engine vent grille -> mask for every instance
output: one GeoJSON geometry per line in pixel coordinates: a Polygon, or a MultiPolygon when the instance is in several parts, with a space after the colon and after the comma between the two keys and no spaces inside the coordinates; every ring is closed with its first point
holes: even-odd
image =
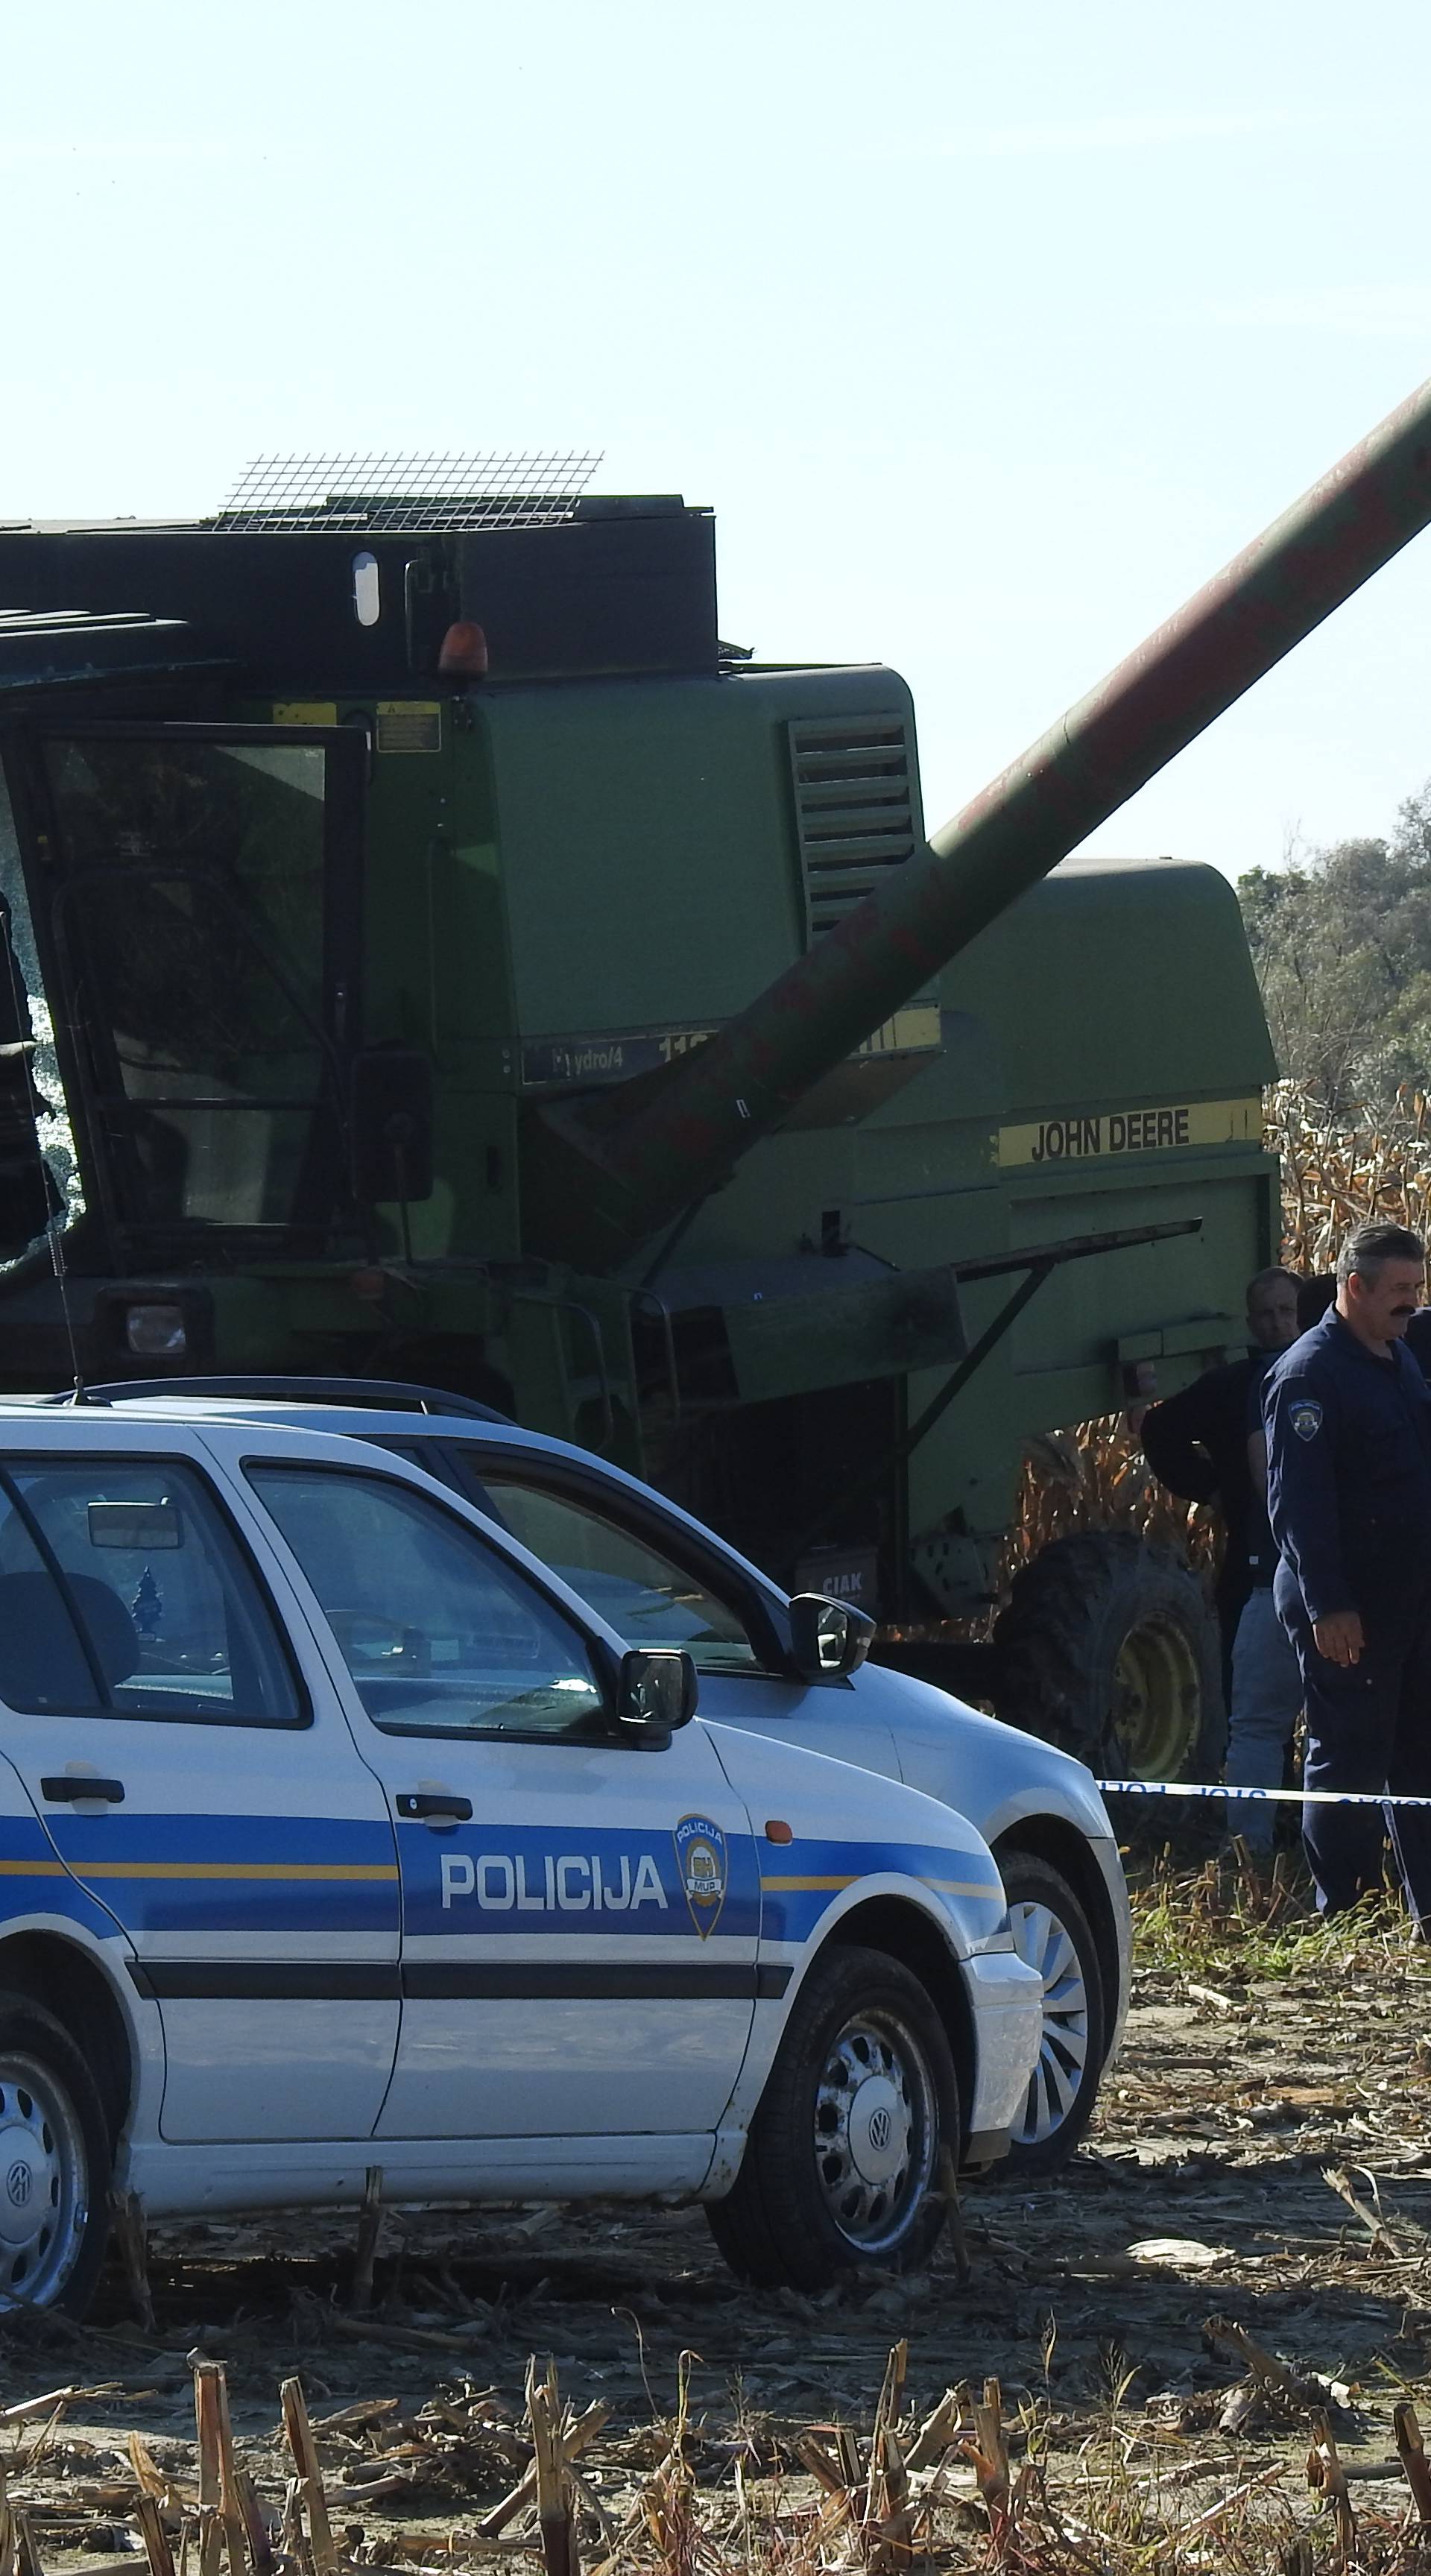
{"type": "Polygon", "coordinates": [[[811,939],[830,928],[912,854],[917,839],[908,732],[902,716],[875,714],[791,721],[788,730],[808,932],[811,939]]]}

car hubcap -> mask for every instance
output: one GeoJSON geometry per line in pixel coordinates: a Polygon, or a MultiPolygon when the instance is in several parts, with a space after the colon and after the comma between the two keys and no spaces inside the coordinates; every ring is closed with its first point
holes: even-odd
{"type": "Polygon", "coordinates": [[[1201,1720],[1201,1682],[1197,1659],[1190,1640],[1175,1626],[1148,1623],[1132,1629],[1120,1648],[1114,1674],[1111,1716],[1112,1736],[1127,1776],[1149,1780],[1178,1778],[1197,1743],[1201,1720]]]}
{"type": "Polygon", "coordinates": [[[1040,2145],[1062,2127],[1074,2108],[1084,2079],[1089,2049],[1089,1995],[1078,1955],[1068,1931],[1049,1907],[1033,1902],[1011,1904],[1009,1917],[1018,1956],[1039,1972],[1043,1985],[1043,2024],[1039,2057],[1030,2083],[1022,2119],[1012,2130],[1015,2145],[1040,2145]]]}
{"type": "Polygon", "coordinates": [[[933,2086],[919,2043],[896,2016],[865,2011],[849,2021],[830,2045],[816,2094],[814,2132],[816,2174],[832,2218],[846,2240],[866,2253],[877,2253],[899,2242],[930,2186],[937,2140],[933,2086]]]}
{"type": "Polygon", "coordinates": [[[78,2258],[88,2215],[88,2161],[78,2118],[62,2083],[39,2062],[17,2054],[0,2057],[0,2310],[23,2304],[49,2304],[59,2295],[78,2258]]]}

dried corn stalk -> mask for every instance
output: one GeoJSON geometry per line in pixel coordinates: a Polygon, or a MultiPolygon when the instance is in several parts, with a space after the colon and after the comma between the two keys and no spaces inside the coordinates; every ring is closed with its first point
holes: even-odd
{"type": "MultiPolygon", "coordinates": [[[[1333,1118],[1296,1082],[1275,1084],[1267,1096],[1266,1142],[1281,1158],[1284,1261],[1308,1277],[1331,1270],[1344,1234],[1371,1217],[1404,1224],[1431,1237],[1431,1102],[1423,1092],[1401,1092],[1394,1112],[1333,1118]]],[[[1220,1539],[1216,1517],[1201,1506],[1186,1506],[1153,1479],[1127,1415],[1117,1414],[1038,1438],[1029,1447],[1021,1492],[1002,1571],[1004,1589],[1013,1572],[1052,1539],[1088,1528],[1128,1528],[1178,1549],[1200,1568],[1214,1563],[1220,1539]]]]}

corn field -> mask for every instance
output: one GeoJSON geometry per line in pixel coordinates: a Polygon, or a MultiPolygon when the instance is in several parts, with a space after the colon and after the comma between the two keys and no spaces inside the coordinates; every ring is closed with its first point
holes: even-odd
{"type": "Polygon", "coordinates": [[[1431,1232],[1431,1102],[1424,1093],[1401,1093],[1397,1117],[1349,1124],[1329,1121],[1313,1099],[1295,1083],[1283,1082],[1269,1091],[1266,1142],[1282,1159],[1283,1259],[1294,1269],[1309,1276],[1329,1271],[1343,1236],[1356,1224],[1373,1218],[1404,1224],[1423,1236],[1431,1232]]]}
{"type": "MultiPolygon", "coordinates": [[[[1181,2436],[1121,2407],[1134,2376],[1112,2346],[1105,2421],[1073,2436],[1028,2394],[1010,2406],[996,2377],[950,2388],[923,2414],[908,2401],[909,2339],[894,2344],[866,2426],[834,2421],[783,2435],[761,2423],[715,2443],[687,2407],[689,2353],[682,2356],[676,2412],[632,2429],[612,2425],[609,2403],[570,2404],[551,2358],[529,2360],[524,2413],[507,2423],[498,2390],[464,2385],[406,2416],[384,2395],[311,2418],[300,2378],[282,2380],[277,2433],[236,2438],[224,2362],[192,2353],[195,2445],[129,2432],[125,2465],[64,2425],[76,2405],[114,2392],[68,2385],[5,2409],[9,2454],[0,2475],[0,2557],[9,2576],[45,2576],[45,2560],[82,2554],[104,2576],[364,2576],[369,2569],[402,2569],[406,2576],[471,2576],[505,2560],[534,2576],[1149,2576],[1233,2575],[1425,2576],[1431,2473],[1412,2402],[1394,2407],[1395,2450],[1375,2464],[1344,2458],[1333,2423],[1334,2391],[1298,2376],[1233,2320],[1210,2315],[1203,2339],[1235,2354],[1246,2374],[1248,2409],[1278,2399],[1292,2440],[1303,2423],[1304,2464],[1259,2442],[1206,2467],[1181,2436]],[[414,2462],[428,2475],[427,2498],[449,2508],[439,2526],[373,2529],[374,2508],[415,2490],[414,2462]],[[495,2503],[476,2496],[500,2463],[505,2491],[495,2503]]],[[[1051,2318],[1043,2334],[1046,2364],[1058,2341],[1051,2318]]]]}
{"type": "MultiPolygon", "coordinates": [[[[1431,1097],[1403,1092],[1395,1116],[1333,1121],[1301,1085],[1282,1081],[1267,1094],[1266,1143],[1282,1162],[1283,1261],[1308,1278],[1332,1269],[1341,1240],[1356,1224],[1376,1217],[1431,1236],[1431,1097]]],[[[1009,1545],[1006,1577],[1053,1538],[1090,1528],[1123,1527],[1178,1548],[1197,1566],[1211,1566],[1217,1548],[1217,1522],[1207,1508],[1185,1505],[1158,1484],[1143,1460],[1134,1420],[1118,1413],[1030,1443],[1016,1524],[1009,1545]]]]}

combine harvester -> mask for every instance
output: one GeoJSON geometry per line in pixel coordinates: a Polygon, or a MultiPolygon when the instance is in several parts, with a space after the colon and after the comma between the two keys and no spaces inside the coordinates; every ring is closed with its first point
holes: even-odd
{"type": "Polygon", "coordinates": [[[1061,860],[1431,518],[1431,386],[1420,391],[958,817],[925,840],[910,693],[890,669],[757,666],[718,641],[712,517],[673,498],[585,498],[564,466],[485,493],[479,477],[259,476],[203,524],[12,526],[0,531],[1,883],[9,905],[15,1003],[0,1064],[0,1319],[11,1386],[232,1372],[403,1375],[483,1398],[649,1476],[778,1574],[872,1607],[897,1633],[882,1648],[1123,1775],[1205,1777],[1222,1744],[1215,1629],[1194,1576],[1123,1532],[1054,1543],[1021,1572],[990,1649],[908,1641],[990,1601],[1029,1438],[1173,1388],[1240,1345],[1242,1283],[1279,1248],[1276,1166],[1261,1148],[1261,1089],[1275,1069],[1233,891],[1213,869],[1164,861],[1061,860]]]}

